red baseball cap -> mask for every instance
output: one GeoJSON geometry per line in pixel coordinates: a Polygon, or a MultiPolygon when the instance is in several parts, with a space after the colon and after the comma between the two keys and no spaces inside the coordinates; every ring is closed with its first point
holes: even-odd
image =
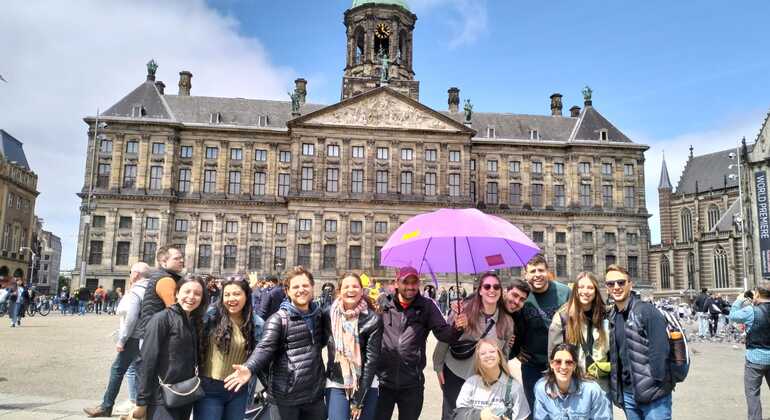
{"type": "Polygon", "coordinates": [[[415,277],[419,282],[420,278],[419,273],[414,267],[408,266],[406,267],[401,267],[398,272],[396,278],[397,281],[402,281],[411,276],[415,277]]]}

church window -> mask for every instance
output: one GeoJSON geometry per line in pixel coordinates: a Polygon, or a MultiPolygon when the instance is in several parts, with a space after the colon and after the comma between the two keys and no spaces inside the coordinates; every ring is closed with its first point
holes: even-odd
{"type": "Polygon", "coordinates": [[[714,251],[714,268],[715,288],[725,288],[729,287],[728,269],[727,260],[727,255],[725,251],[721,246],[717,246],[714,251]]]}
{"type": "Polygon", "coordinates": [[[663,255],[661,259],[660,266],[660,284],[662,289],[671,289],[670,274],[670,268],[669,261],[667,256],[663,255]]]}
{"type": "Polygon", "coordinates": [[[715,205],[711,205],[708,209],[708,229],[710,230],[714,228],[714,226],[718,223],[720,216],[720,212],[719,208],[715,205]]]}
{"type": "Polygon", "coordinates": [[[690,252],[687,257],[687,269],[688,289],[694,289],[695,265],[695,256],[693,252],[690,252]]]}
{"type": "Polygon", "coordinates": [[[690,242],[693,240],[692,219],[692,215],[690,210],[686,208],[683,208],[680,214],[680,232],[682,241],[686,242],[690,242]]]}

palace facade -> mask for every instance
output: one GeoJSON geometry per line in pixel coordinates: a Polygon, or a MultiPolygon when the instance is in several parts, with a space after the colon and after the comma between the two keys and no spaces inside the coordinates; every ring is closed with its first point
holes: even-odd
{"type": "Polygon", "coordinates": [[[110,285],[127,277],[130,265],[141,260],[152,264],[157,247],[173,243],[184,249],[187,271],[220,275],[249,272],[270,273],[298,264],[309,267],[319,280],[329,280],[352,268],[376,277],[390,277],[393,271],[379,266],[379,254],[390,233],[411,216],[443,207],[477,207],[512,221],[542,246],[559,280],[567,281],[583,270],[602,273],[607,264],[626,264],[639,284],[646,285],[649,235],[644,190],[644,146],[633,142],[594,108],[590,89],[584,90],[584,103],[564,113],[560,93],[544,101],[544,115],[474,112],[469,102],[461,110],[460,89],[448,88],[448,109],[439,112],[421,103],[413,65],[412,35],[417,18],[401,0],[356,1],[344,15],[348,47],[339,103],[327,105],[306,103],[308,81],[298,78],[291,101],[192,96],[192,72],[180,71],[178,94],[169,94],[155,76],[157,65],[149,62],[146,80],[98,117],[88,116],[88,153],[83,187],[77,261],[73,285],[110,285]]]}

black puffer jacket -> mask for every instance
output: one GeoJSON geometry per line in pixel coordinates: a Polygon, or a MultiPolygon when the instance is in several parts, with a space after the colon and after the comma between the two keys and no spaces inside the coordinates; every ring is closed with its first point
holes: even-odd
{"type": "Polygon", "coordinates": [[[166,383],[171,384],[189,379],[195,375],[197,348],[197,336],[194,323],[184,312],[180,305],[176,304],[154,315],[147,324],[141,349],[141,366],[137,405],[141,406],[150,405],[163,405],[163,399],[159,387],[158,376],[166,383]]]}
{"type": "MultiPolygon", "coordinates": [[[[351,405],[361,405],[370,387],[375,376],[381,348],[382,336],[382,319],[371,309],[358,315],[359,342],[361,353],[362,372],[358,384],[358,390],[352,397],[350,401],[351,405]]],[[[335,362],[335,344],[332,334],[332,328],[329,307],[324,312],[324,328],[328,337],[327,354],[327,364],[326,377],[337,383],[343,383],[341,368],[339,364],[335,362]]]]}
{"type": "Polygon", "coordinates": [[[283,306],[266,321],[261,340],[245,364],[254,375],[267,368],[267,381],[268,401],[277,405],[295,406],[314,402],[322,398],[325,387],[325,380],[322,356],[322,349],[326,344],[326,337],[323,326],[322,313],[314,304],[312,322],[315,327],[312,331],[302,316],[297,313],[292,313],[283,306]]]}
{"type": "Polygon", "coordinates": [[[382,308],[383,336],[382,347],[377,374],[381,385],[391,389],[401,389],[424,386],[424,378],[423,371],[426,365],[426,343],[428,334],[432,331],[438,340],[450,343],[455,342],[463,332],[454,328],[447,323],[437,306],[433,301],[418,295],[408,308],[404,309],[397,300],[396,295],[388,295],[382,308]]]}
{"type": "Polygon", "coordinates": [[[140,337],[143,335],[147,324],[153,315],[165,309],[166,305],[157,293],[156,287],[159,280],[163,278],[171,278],[178,284],[181,278],[180,274],[159,268],[151,274],[151,275],[142,300],[139,318],[136,327],[137,332],[140,337]]]}

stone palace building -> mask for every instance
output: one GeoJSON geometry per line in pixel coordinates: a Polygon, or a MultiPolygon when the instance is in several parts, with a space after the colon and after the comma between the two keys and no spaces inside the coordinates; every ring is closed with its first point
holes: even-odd
{"type": "Polygon", "coordinates": [[[414,74],[413,32],[417,17],[399,0],[355,1],[344,14],[347,47],[340,102],[328,105],[306,103],[308,81],[299,78],[290,101],[193,96],[191,72],[180,71],[178,94],[168,94],[163,83],[155,79],[156,63],[148,63],[147,79],[101,115],[84,118],[88,126],[88,153],[83,187],[77,262],[72,285],[109,286],[126,278],[131,264],[142,259],[152,264],[157,247],[173,243],[184,249],[187,271],[223,275],[248,272],[271,273],[299,263],[310,268],[319,280],[335,279],[344,270],[355,269],[377,277],[391,277],[393,271],[379,266],[379,252],[391,233],[410,216],[444,207],[477,207],[510,220],[542,246],[559,280],[567,281],[584,269],[600,273],[611,263],[625,264],[639,283],[646,283],[649,236],[644,191],[644,145],[634,143],[593,107],[590,88],[585,90],[583,107],[574,106],[564,115],[561,94],[552,94],[544,115],[474,112],[470,103],[461,104],[459,88],[448,89],[448,110],[437,111],[419,102],[420,84],[414,74]]]}

